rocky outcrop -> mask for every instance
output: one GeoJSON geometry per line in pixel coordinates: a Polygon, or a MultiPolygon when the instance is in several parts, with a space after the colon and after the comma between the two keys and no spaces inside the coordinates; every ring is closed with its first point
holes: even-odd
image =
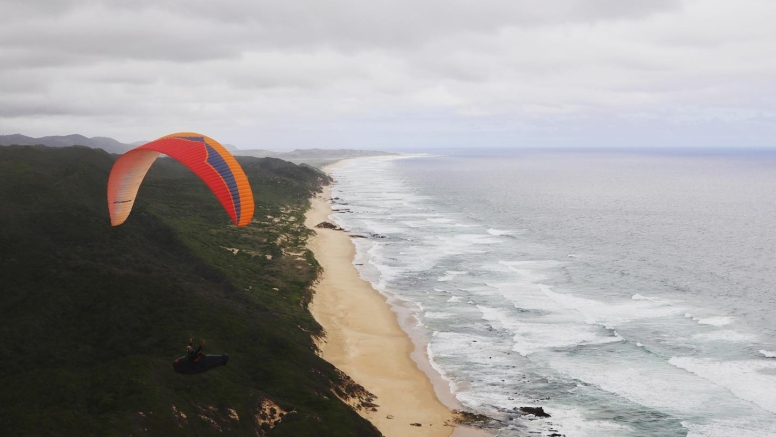
{"type": "Polygon", "coordinates": [[[520,413],[524,414],[526,415],[531,414],[537,417],[542,417],[546,418],[551,417],[550,415],[543,410],[543,407],[520,407],[519,409],[520,413]]]}
{"type": "Polygon", "coordinates": [[[331,229],[339,231],[342,231],[343,229],[335,224],[328,222],[324,221],[315,226],[316,228],[331,229]]]}

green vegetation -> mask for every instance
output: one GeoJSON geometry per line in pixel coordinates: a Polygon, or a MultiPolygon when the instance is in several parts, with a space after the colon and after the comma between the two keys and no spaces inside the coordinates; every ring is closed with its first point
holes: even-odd
{"type": "Polygon", "coordinates": [[[343,401],[356,405],[371,399],[364,389],[316,355],[315,339],[323,332],[307,310],[319,266],[304,245],[310,232],[302,225],[309,197],[329,180],[315,169],[270,158],[239,158],[257,196],[254,222],[246,228],[235,228],[214,196],[196,176],[171,159],[159,159],[147,176],[130,217],[121,227],[110,227],[105,196],[108,175],[116,155],[84,147],[50,148],[35,146],[0,146],[0,431],[12,436],[175,436],[179,435],[324,436],[375,436],[381,434],[343,401]],[[185,376],[174,373],[170,362],[184,354],[188,336],[207,339],[206,352],[231,355],[228,365],[199,376],[185,376]]]}

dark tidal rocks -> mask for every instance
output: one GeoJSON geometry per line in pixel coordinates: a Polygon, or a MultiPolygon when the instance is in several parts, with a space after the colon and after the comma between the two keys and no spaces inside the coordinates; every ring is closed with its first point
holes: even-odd
{"type": "Polygon", "coordinates": [[[537,417],[543,417],[547,418],[551,416],[543,410],[543,407],[520,407],[519,412],[526,415],[528,414],[532,414],[537,417]]]}
{"type": "Polygon", "coordinates": [[[344,229],[332,223],[328,222],[322,222],[315,226],[317,228],[331,229],[340,231],[344,229]]]}

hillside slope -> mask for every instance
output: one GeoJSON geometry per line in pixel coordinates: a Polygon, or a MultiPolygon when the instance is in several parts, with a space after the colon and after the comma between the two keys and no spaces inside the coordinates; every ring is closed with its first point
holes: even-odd
{"type": "Polygon", "coordinates": [[[235,228],[211,192],[192,173],[171,159],[161,159],[153,166],[141,189],[135,206],[125,225],[111,228],[105,202],[106,183],[115,155],[83,147],[51,148],[36,146],[0,147],[0,333],[0,427],[5,435],[24,436],[183,436],[238,435],[265,436],[376,436],[380,433],[340,399],[359,405],[371,400],[369,394],[316,354],[314,340],[322,331],[307,309],[318,265],[304,246],[309,231],[302,225],[308,197],[328,180],[316,170],[273,159],[240,158],[257,198],[254,222],[246,228],[235,228]],[[206,353],[229,353],[229,365],[201,375],[186,377],[173,372],[171,362],[183,353],[188,336],[207,339],[206,353]]]}
{"type": "Polygon", "coordinates": [[[19,134],[13,134],[11,135],[0,135],[0,145],[42,145],[50,147],[65,147],[78,145],[102,149],[110,153],[123,153],[134,147],[132,144],[124,144],[112,138],[106,137],[95,137],[89,138],[79,134],[48,136],[35,138],[19,134]]]}

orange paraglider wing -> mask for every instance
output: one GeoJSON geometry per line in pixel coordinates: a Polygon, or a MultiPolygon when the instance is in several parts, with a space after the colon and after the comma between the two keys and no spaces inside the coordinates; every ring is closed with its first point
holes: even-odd
{"type": "Polygon", "coordinates": [[[245,226],[251,221],[254,211],[254,199],[247,177],[236,159],[221,145],[211,138],[195,133],[186,132],[168,135],[129,151],[118,158],[111,171],[108,183],[108,205],[112,226],[118,226],[126,220],[134,204],[138,190],[149,168],[160,154],[165,154],[181,162],[203,180],[215,195],[231,218],[237,226],[245,226]]]}

